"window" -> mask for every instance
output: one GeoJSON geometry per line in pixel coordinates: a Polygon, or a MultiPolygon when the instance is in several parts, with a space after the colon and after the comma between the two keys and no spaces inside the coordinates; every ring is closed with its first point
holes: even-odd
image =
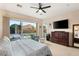
{"type": "Polygon", "coordinates": [[[31,36],[32,35],[36,35],[36,23],[24,22],[22,22],[22,29],[23,33],[22,33],[24,37],[25,38],[29,38],[30,40],[31,36]]]}
{"type": "Polygon", "coordinates": [[[36,35],[36,23],[26,22],[27,21],[15,20],[16,19],[12,20],[14,19],[10,20],[10,37],[11,41],[23,38],[26,38],[31,39],[32,34],[33,35],[36,35]]]}
{"type": "Polygon", "coordinates": [[[20,39],[21,31],[21,25],[20,21],[14,20],[10,20],[10,36],[11,40],[13,40],[20,39]]]}
{"type": "Polygon", "coordinates": [[[44,37],[46,37],[47,31],[47,24],[43,24],[43,31],[44,37]]]}

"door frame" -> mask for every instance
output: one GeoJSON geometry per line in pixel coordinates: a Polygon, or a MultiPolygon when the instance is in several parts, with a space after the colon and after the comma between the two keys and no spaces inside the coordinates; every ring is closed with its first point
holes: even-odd
{"type": "Polygon", "coordinates": [[[73,43],[72,43],[74,47],[74,26],[79,26],[79,24],[73,24],[73,30],[72,28],[73,34],[72,35],[73,43]]]}

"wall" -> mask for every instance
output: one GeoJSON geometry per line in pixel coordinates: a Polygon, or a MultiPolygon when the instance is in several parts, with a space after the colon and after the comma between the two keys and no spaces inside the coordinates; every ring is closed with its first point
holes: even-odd
{"type": "Polygon", "coordinates": [[[73,24],[79,24],[79,10],[75,11],[72,11],[74,12],[64,14],[59,16],[52,17],[50,20],[48,18],[47,21],[43,21],[48,24],[48,33],[51,33],[53,31],[66,31],[70,33],[69,36],[69,45],[72,46],[72,40],[73,42],[72,37],[72,28],[73,24]],[[53,22],[56,21],[63,20],[64,19],[68,19],[69,21],[69,28],[67,29],[53,29],[53,22]],[[49,26],[49,23],[51,23],[51,26],[49,26]]]}
{"type": "Polygon", "coordinates": [[[2,37],[6,36],[9,37],[9,32],[10,34],[9,30],[10,32],[9,25],[9,17],[7,17],[3,16],[3,22],[2,26],[3,24],[2,28],[3,26],[2,37]]]}

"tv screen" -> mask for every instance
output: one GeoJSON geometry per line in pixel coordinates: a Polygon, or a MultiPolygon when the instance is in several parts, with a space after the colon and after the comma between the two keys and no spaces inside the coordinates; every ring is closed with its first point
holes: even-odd
{"type": "Polygon", "coordinates": [[[53,23],[54,30],[55,29],[67,29],[68,27],[68,19],[65,20],[57,21],[53,23]]]}

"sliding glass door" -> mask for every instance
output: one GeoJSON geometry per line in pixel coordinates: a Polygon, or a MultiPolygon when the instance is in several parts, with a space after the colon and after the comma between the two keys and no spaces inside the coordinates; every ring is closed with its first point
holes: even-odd
{"type": "Polygon", "coordinates": [[[47,30],[47,24],[43,24],[43,37],[46,38],[47,30]]]}
{"type": "Polygon", "coordinates": [[[36,35],[36,23],[26,22],[22,22],[22,34],[24,38],[31,39],[32,34],[33,35],[36,35]]]}
{"type": "Polygon", "coordinates": [[[10,38],[11,40],[15,40],[20,39],[21,31],[21,22],[17,20],[10,20],[10,38]]]}
{"type": "Polygon", "coordinates": [[[10,20],[10,24],[9,22],[10,26],[10,37],[11,41],[23,38],[30,39],[31,39],[32,34],[33,35],[36,35],[36,23],[34,23],[23,21],[17,20],[13,19],[15,20],[10,20]]]}

